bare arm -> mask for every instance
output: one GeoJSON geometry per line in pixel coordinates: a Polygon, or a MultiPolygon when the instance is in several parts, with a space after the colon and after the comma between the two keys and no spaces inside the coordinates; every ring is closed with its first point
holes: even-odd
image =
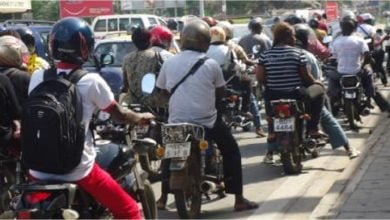
{"type": "Polygon", "coordinates": [[[307,86],[316,83],[315,79],[314,78],[309,72],[307,69],[306,65],[302,66],[300,66],[299,70],[299,74],[304,81],[304,82],[307,86]]]}
{"type": "Polygon", "coordinates": [[[265,85],[265,79],[266,81],[265,74],[265,70],[263,65],[256,65],[254,72],[255,72],[257,80],[263,85],[265,85]]]}
{"type": "Polygon", "coordinates": [[[154,118],[154,116],[150,113],[137,113],[131,110],[122,108],[118,103],[116,103],[106,112],[110,113],[111,116],[114,121],[120,123],[132,123],[132,124],[140,122],[142,120],[149,120],[154,118]]]}

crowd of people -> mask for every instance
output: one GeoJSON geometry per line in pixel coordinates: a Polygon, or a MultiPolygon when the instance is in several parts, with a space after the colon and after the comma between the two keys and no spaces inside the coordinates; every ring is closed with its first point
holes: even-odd
{"type": "MultiPolygon", "coordinates": [[[[316,86],[325,91],[308,101],[307,105],[311,118],[307,124],[308,135],[317,138],[328,135],[332,149],[344,147],[348,156],[352,159],[358,156],[359,152],[350,146],[344,130],[328,108],[326,102],[328,95],[332,96],[333,89],[326,90],[323,84],[324,77],[320,63],[332,58],[337,59],[337,75],[360,75],[363,81],[364,89],[368,99],[367,106],[372,106],[369,98],[373,98],[383,112],[390,112],[390,104],[378,91],[373,82],[373,72],[379,75],[383,84],[387,87],[387,70],[383,67],[384,57],[383,42],[390,38],[380,29],[374,29],[372,15],[365,13],[357,16],[348,13],[340,19],[341,32],[333,35],[333,40],[329,44],[323,42],[329,31],[324,16],[316,15],[307,22],[296,16],[289,16],[285,20],[275,19],[272,29],[273,35],[272,40],[262,32],[263,22],[261,18],[255,17],[248,22],[249,33],[237,42],[233,41],[233,25],[226,21],[218,21],[210,17],[194,18],[185,24],[180,34],[181,52],[173,55],[169,49],[174,38],[172,31],[166,27],[157,26],[147,29],[138,27],[133,30],[131,37],[137,50],[126,55],[122,64],[124,83],[120,99],[126,96],[130,103],[144,103],[154,108],[168,108],[168,123],[191,122],[205,127],[207,140],[214,141],[222,153],[226,192],[235,195],[234,210],[239,211],[257,208],[257,204],[244,198],[240,149],[230,130],[224,122],[220,109],[226,84],[226,76],[236,75],[229,83],[242,92],[242,103],[241,114],[251,118],[255,126],[255,132],[260,138],[267,137],[268,150],[263,162],[273,163],[275,151],[271,101],[280,98],[295,98],[291,91],[297,87],[309,88],[316,86]],[[253,75],[263,87],[263,94],[268,130],[262,123],[258,99],[252,90],[253,75]],[[156,89],[150,97],[143,97],[141,82],[143,75],[151,72],[157,75],[156,89]],[[368,38],[372,39],[372,44],[365,43],[368,38]],[[249,68],[254,68],[248,75],[249,68]]],[[[148,120],[154,117],[151,113],[137,113],[122,108],[115,99],[106,82],[97,74],[90,73],[80,79],[76,84],[81,95],[83,112],[82,122],[85,126],[83,152],[79,163],[67,174],[57,174],[31,169],[29,174],[36,179],[50,179],[75,182],[110,210],[116,218],[141,218],[136,202],[95,162],[96,154],[94,150],[91,131],[87,129],[93,113],[96,108],[110,113],[113,119],[125,123],[135,123],[141,120],[148,120]]],[[[11,145],[20,145],[22,107],[31,92],[45,80],[46,69],[50,68],[49,64],[34,53],[34,40],[26,29],[21,28],[14,30],[2,30],[0,40],[0,96],[1,100],[0,135],[0,146],[11,145]]],[[[53,67],[58,75],[70,75],[76,69],[80,69],[92,53],[94,46],[93,32],[83,20],[76,18],[65,18],[55,24],[49,36],[49,51],[55,62],[53,67]],[[69,34],[63,35],[65,29],[69,34]]],[[[158,208],[165,209],[169,188],[168,180],[169,176],[167,165],[163,165],[162,195],[158,201],[158,208]]],[[[329,87],[334,89],[338,85],[337,76],[329,79],[329,87]]]]}

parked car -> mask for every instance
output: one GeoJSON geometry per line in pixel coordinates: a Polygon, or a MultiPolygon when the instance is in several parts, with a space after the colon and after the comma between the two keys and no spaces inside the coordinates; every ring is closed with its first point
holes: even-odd
{"type": "MultiPolygon", "coordinates": [[[[83,68],[88,70],[92,72],[98,72],[106,81],[110,87],[115,96],[118,97],[123,85],[123,75],[122,66],[125,56],[129,53],[136,50],[136,48],[131,39],[131,35],[125,35],[102,40],[96,43],[94,51],[94,57],[89,60],[88,62],[83,65],[83,68]],[[106,54],[110,54],[113,58],[113,62],[109,64],[103,64],[102,60],[106,54]]],[[[170,50],[171,52],[176,53],[180,51],[180,49],[176,41],[174,41],[170,50]]]]}
{"type": "Polygon", "coordinates": [[[167,26],[166,22],[161,18],[157,16],[153,15],[143,14],[126,14],[122,15],[108,15],[98,16],[94,18],[91,25],[95,35],[95,39],[98,40],[104,39],[105,35],[115,33],[125,33],[129,31],[133,26],[139,26],[145,28],[155,25],[162,25],[167,26]]]}

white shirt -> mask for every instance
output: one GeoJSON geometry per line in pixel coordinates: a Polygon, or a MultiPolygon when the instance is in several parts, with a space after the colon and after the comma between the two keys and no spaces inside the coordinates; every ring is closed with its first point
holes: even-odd
{"type": "Polygon", "coordinates": [[[208,57],[213,59],[221,66],[223,66],[226,58],[226,56],[228,52],[228,48],[226,45],[222,44],[218,45],[210,45],[208,50],[206,54],[208,57]]]}
{"type": "Polygon", "coordinates": [[[374,29],[376,29],[371,25],[364,23],[363,24],[359,24],[356,30],[357,32],[358,33],[365,38],[372,37],[374,33],[374,29]]]}
{"type": "Polygon", "coordinates": [[[162,48],[157,46],[153,46],[152,49],[157,52],[161,54],[160,55],[163,62],[164,60],[164,62],[170,58],[174,56],[174,54],[165,49],[162,48]]]}
{"type": "Polygon", "coordinates": [[[368,45],[367,44],[362,37],[353,34],[350,36],[340,36],[335,39],[331,44],[331,51],[333,55],[338,61],[337,71],[341,74],[357,74],[361,70],[363,54],[369,51],[368,45]]]}
{"type": "MultiPolygon", "coordinates": [[[[225,83],[221,69],[218,63],[212,59],[207,59],[203,65],[192,75],[189,76],[176,90],[174,94],[170,97],[169,104],[169,123],[181,123],[185,122],[199,124],[211,128],[214,126],[217,116],[217,111],[215,105],[216,98],[215,95],[216,88],[224,87],[225,83]]],[[[161,89],[164,89],[170,92],[173,87],[186,75],[194,64],[201,58],[205,56],[205,53],[196,52],[196,51],[185,50],[166,61],[163,65],[157,80],[156,86],[161,89]]]]}
{"type": "MultiPolygon", "coordinates": [[[[31,170],[30,169],[30,174],[36,178],[45,180],[75,181],[79,180],[87,176],[92,169],[95,160],[96,154],[91,133],[89,128],[89,124],[93,114],[96,109],[106,109],[115,102],[114,96],[109,87],[102,77],[96,73],[87,73],[77,84],[77,89],[78,89],[82,99],[83,113],[82,122],[85,126],[85,138],[84,149],[80,164],[70,173],[62,175],[52,174],[31,170]]],[[[29,93],[40,83],[43,81],[43,75],[44,71],[41,70],[36,72],[31,76],[31,80],[29,86],[29,93]]],[[[72,69],[59,69],[56,71],[69,73],[72,69]]]]}

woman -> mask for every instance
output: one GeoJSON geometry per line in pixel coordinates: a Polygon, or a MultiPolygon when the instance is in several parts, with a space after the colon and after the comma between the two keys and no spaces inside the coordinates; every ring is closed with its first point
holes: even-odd
{"type": "MultiPolygon", "coordinates": [[[[264,94],[267,118],[269,127],[269,131],[268,142],[273,142],[275,137],[273,130],[273,126],[271,118],[271,110],[270,101],[273,100],[283,98],[297,98],[297,95],[293,91],[298,87],[308,87],[314,84],[318,84],[323,85],[319,82],[316,82],[312,75],[307,71],[307,60],[303,50],[294,47],[296,41],[294,28],[285,22],[280,22],[274,27],[273,32],[274,38],[273,47],[260,55],[259,63],[256,69],[256,74],[257,78],[265,87],[265,92],[264,94]]],[[[313,137],[319,137],[322,135],[319,131],[318,125],[319,125],[320,114],[323,104],[323,95],[310,100],[307,106],[312,119],[308,121],[307,126],[308,134],[313,137]]],[[[272,151],[269,150],[265,158],[265,162],[272,162],[272,151]]]]}

